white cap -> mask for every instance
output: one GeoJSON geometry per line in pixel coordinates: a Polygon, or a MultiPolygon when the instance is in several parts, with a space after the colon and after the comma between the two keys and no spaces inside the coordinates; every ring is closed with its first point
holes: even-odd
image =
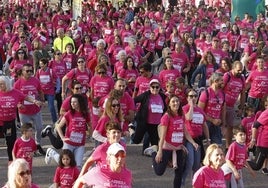
{"type": "Polygon", "coordinates": [[[152,79],[149,84],[150,86],[152,83],[156,83],[160,84],[160,82],[156,79],[152,79]]]}
{"type": "Polygon", "coordinates": [[[221,23],[221,28],[225,28],[224,27],[226,28],[227,27],[225,23],[223,23],[222,25],[221,23]]]}
{"type": "Polygon", "coordinates": [[[118,143],[114,143],[110,145],[107,151],[107,155],[115,155],[120,151],[126,152],[125,151],[125,150],[123,146],[118,143]]]}

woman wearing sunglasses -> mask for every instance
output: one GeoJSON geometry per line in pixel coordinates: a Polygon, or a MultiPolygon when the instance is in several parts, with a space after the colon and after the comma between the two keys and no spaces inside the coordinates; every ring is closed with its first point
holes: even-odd
{"type": "Polygon", "coordinates": [[[24,159],[20,158],[18,158],[11,163],[8,168],[8,180],[4,187],[2,188],[40,188],[37,185],[32,183],[32,177],[28,162],[24,159]]]}
{"type": "MultiPolygon", "coordinates": [[[[160,82],[156,79],[152,79],[149,84],[150,88],[149,90],[145,92],[134,98],[134,102],[137,103],[135,104],[140,103],[140,107],[138,112],[137,113],[135,118],[137,123],[137,128],[136,126],[135,133],[131,128],[130,130],[130,134],[132,139],[135,144],[139,144],[142,140],[146,132],[147,134],[148,132],[150,143],[151,141],[151,145],[158,145],[158,135],[157,128],[160,122],[160,120],[163,114],[166,110],[166,106],[165,99],[166,97],[164,93],[160,92],[160,82]]],[[[145,145],[142,150],[145,151],[145,145]]],[[[145,155],[149,155],[148,154],[144,152],[145,155]]]]}
{"type": "Polygon", "coordinates": [[[206,124],[204,111],[199,107],[196,105],[198,96],[196,91],[192,89],[191,88],[188,92],[187,97],[188,104],[187,104],[182,108],[184,115],[186,128],[189,133],[189,134],[193,139],[199,146],[197,149],[187,140],[185,145],[188,151],[188,156],[186,161],[186,165],[183,173],[182,180],[182,185],[185,185],[185,182],[188,174],[194,174],[200,167],[200,163],[204,156],[201,156],[205,154],[203,143],[203,134],[205,137],[208,145],[209,143],[210,145],[209,133],[208,128],[206,124]]]}

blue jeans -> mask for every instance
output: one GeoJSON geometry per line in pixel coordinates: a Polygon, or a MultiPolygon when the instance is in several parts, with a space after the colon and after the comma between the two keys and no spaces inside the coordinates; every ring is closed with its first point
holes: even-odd
{"type": "Polygon", "coordinates": [[[57,120],[57,115],[54,104],[55,96],[53,95],[45,94],[45,98],[46,98],[48,102],[48,106],[51,116],[53,123],[54,124],[57,120]]]}
{"type": "Polygon", "coordinates": [[[211,138],[211,143],[215,143],[220,145],[224,144],[222,142],[222,136],[221,127],[219,126],[215,126],[212,122],[208,121],[207,120],[207,125],[209,130],[210,140],[211,138]]]}
{"type": "Polygon", "coordinates": [[[191,143],[187,141],[186,143],[186,147],[188,151],[188,156],[186,160],[186,163],[182,178],[182,185],[185,185],[185,182],[188,174],[192,171],[193,171],[193,175],[200,167],[201,155],[201,147],[198,148],[198,150],[195,150],[195,149],[191,143]]]}

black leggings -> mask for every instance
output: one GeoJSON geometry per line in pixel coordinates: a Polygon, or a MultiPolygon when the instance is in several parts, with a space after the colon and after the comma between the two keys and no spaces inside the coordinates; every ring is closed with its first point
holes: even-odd
{"type": "Polygon", "coordinates": [[[17,135],[16,134],[16,130],[15,119],[11,121],[5,121],[3,122],[3,126],[0,126],[0,132],[3,133],[4,136],[6,140],[7,148],[8,157],[9,161],[12,161],[13,159],[12,155],[12,151],[14,146],[14,144],[16,140],[17,135]]]}
{"type": "Polygon", "coordinates": [[[139,144],[142,140],[146,132],[148,133],[149,137],[149,138],[151,145],[158,145],[158,132],[157,130],[158,124],[153,124],[141,123],[137,122],[137,126],[135,132],[136,133],[132,135],[132,139],[135,144],[139,144]]]}
{"type": "MultiPolygon", "coordinates": [[[[155,151],[152,155],[153,163],[153,167],[156,174],[156,175],[160,176],[163,175],[166,169],[169,162],[172,161],[172,151],[170,150],[163,150],[162,153],[162,160],[160,163],[156,163],[155,158],[155,157],[157,153],[155,151]]],[[[182,177],[184,166],[185,163],[182,161],[186,161],[185,160],[183,153],[183,150],[178,150],[176,151],[177,157],[177,167],[174,172],[175,172],[175,176],[173,182],[173,187],[176,188],[180,188],[181,186],[182,177]]]]}
{"type": "Polygon", "coordinates": [[[268,148],[257,146],[256,149],[255,156],[255,160],[253,161],[248,161],[248,162],[252,169],[257,171],[261,169],[265,159],[268,157],[268,148]]]}

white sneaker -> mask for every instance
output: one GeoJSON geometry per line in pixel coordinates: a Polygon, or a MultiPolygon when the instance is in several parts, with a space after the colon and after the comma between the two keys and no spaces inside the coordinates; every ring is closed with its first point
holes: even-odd
{"type": "Polygon", "coordinates": [[[150,147],[149,147],[144,150],[144,155],[147,156],[152,156],[153,151],[154,152],[157,152],[157,147],[158,146],[154,145],[150,147]]]}
{"type": "Polygon", "coordinates": [[[47,165],[50,164],[52,159],[53,159],[53,154],[54,156],[55,150],[52,148],[48,148],[46,152],[45,161],[45,162],[47,165]]]}

